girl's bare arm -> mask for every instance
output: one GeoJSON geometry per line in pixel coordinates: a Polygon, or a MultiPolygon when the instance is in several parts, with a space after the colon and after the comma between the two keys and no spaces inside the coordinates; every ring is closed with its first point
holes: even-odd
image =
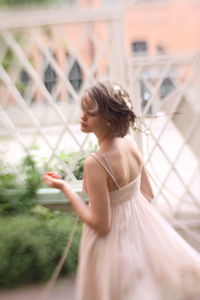
{"type": "Polygon", "coordinates": [[[90,202],[90,206],[86,204],[83,200],[73,189],[70,184],[62,180],[58,179],[56,173],[49,172],[44,175],[44,180],[49,186],[60,189],[69,200],[74,209],[81,219],[96,231],[100,235],[105,235],[109,232],[111,223],[111,214],[109,193],[107,183],[107,174],[106,172],[93,157],[88,157],[85,162],[84,166],[84,170],[85,176],[87,180],[87,192],[90,202]]]}

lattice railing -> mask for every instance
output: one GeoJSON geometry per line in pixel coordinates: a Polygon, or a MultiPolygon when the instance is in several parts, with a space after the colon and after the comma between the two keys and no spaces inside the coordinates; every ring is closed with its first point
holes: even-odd
{"type": "Polygon", "coordinates": [[[20,13],[10,15],[2,14],[0,22],[0,100],[0,121],[1,157],[9,161],[17,161],[23,154],[36,146],[40,147],[40,155],[49,157],[49,161],[57,161],[61,152],[77,151],[77,156],[69,169],[65,166],[68,177],[75,181],[73,171],[79,158],[90,143],[94,142],[91,137],[80,133],[76,125],[79,119],[80,103],[80,98],[84,88],[96,79],[107,79],[123,81],[123,54],[121,38],[118,34],[121,27],[121,15],[119,10],[114,15],[109,9],[103,10],[95,10],[91,13],[75,10],[54,10],[47,11],[20,13]]]}
{"type": "Polygon", "coordinates": [[[70,179],[76,182],[73,172],[79,158],[91,142],[96,143],[90,135],[81,134],[77,124],[79,118],[80,98],[85,87],[95,79],[109,79],[125,83],[133,98],[138,115],[149,117],[142,120],[150,129],[150,133],[147,137],[143,134],[137,136],[143,150],[145,159],[152,181],[156,195],[155,200],[155,205],[164,212],[176,215],[187,212],[198,212],[200,195],[199,186],[199,110],[199,56],[177,57],[168,57],[162,56],[154,58],[147,57],[127,59],[126,64],[123,49],[123,35],[122,18],[120,7],[113,16],[112,9],[106,7],[106,12],[103,8],[98,11],[94,10],[92,14],[87,12],[57,10],[37,13],[38,12],[12,14],[12,18],[4,14],[0,17],[0,117],[1,156],[4,160],[17,161],[26,152],[38,145],[40,149],[40,155],[48,158],[50,162],[59,163],[59,154],[63,151],[78,151],[75,159],[69,167],[63,165],[70,179]],[[125,65],[130,66],[125,74],[125,65]],[[159,114],[159,118],[152,117],[159,114]]]}
{"type": "Polygon", "coordinates": [[[130,66],[129,81],[138,115],[142,116],[142,128],[150,135],[141,134],[137,136],[143,149],[146,164],[150,174],[154,188],[155,194],[155,205],[164,213],[176,216],[187,214],[195,213],[199,214],[200,204],[200,171],[199,166],[200,156],[199,151],[200,121],[200,109],[199,98],[200,94],[199,85],[200,66],[199,56],[193,56],[181,57],[176,57],[138,58],[131,59],[130,66]]]}
{"type": "MultiPolygon", "coordinates": [[[[78,151],[70,166],[62,165],[68,175],[66,179],[78,183],[73,173],[79,158],[91,143],[96,143],[90,135],[81,134],[77,124],[79,118],[80,98],[85,87],[95,79],[110,79],[125,84],[131,94],[137,114],[144,117],[141,121],[145,126],[141,124],[141,129],[145,130],[149,135],[138,133],[136,137],[144,154],[144,159],[151,178],[155,194],[154,205],[165,214],[169,216],[177,216],[189,213],[199,215],[200,201],[199,139],[200,133],[199,74],[199,57],[195,56],[182,58],[167,57],[127,59],[126,64],[123,49],[123,36],[122,17],[120,9],[115,9],[115,15],[110,8],[103,9],[86,12],[59,10],[35,11],[23,13],[1,14],[0,19],[0,157],[5,161],[16,163],[19,158],[36,146],[39,146],[40,156],[48,158],[49,163],[60,164],[60,152],[78,151]],[[125,65],[129,67],[125,74],[125,65]],[[174,112],[181,112],[177,116],[174,112]]],[[[56,269],[45,291],[47,298],[60,270],[56,269]]],[[[63,257],[68,254],[66,250],[63,257]]]]}

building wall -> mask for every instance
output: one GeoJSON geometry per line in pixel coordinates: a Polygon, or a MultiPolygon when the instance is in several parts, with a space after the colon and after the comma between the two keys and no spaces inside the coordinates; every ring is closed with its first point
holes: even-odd
{"type": "MultiPolygon", "coordinates": [[[[123,23],[124,27],[119,33],[119,40],[124,32],[124,34],[122,46],[125,49],[126,59],[133,54],[132,48],[132,43],[142,42],[146,42],[147,46],[147,51],[145,54],[154,55],[158,53],[175,54],[195,53],[200,51],[199,27],[200,19],[200,0],[142,0],[136,5],[130,4],[131,0],[120,0],[124,5],[123,15],[124,17],[123,23]]],[[[82,42],[80,42],[80,35],[84,29],[84,23],[73,23],[60,26],[64,29],[60,31],[60,27],[53,25],[49,27],[52,35],[51,39],[43,33],[38,33],[41,37],[41,42],[54,52],[57,62],[66,74],[70,63],[70,58],[73,54],[68,49],[68,43],[66,42],[65,35],[69,40],[70,44],[77,50],[79,61],[83,61],[89,70],[91,69],[95,58],[98,53],[98,45],[103,45],[106,41],[108,31],[104,21],[89,24],[90,28],[95,36],[99,43],[95,45],[88,35],[83,35],[82,42]]],[[[113,5],[113,1],[107,0],[76,0],[80,5],[88,10],[93,7],[98,9],[104,5],[112,5],[113,14],[115,14],[115,9],[120,2],[116,0],[117,5],[113,5]]],[[[31,53],[27,52],[30,59],[34,60],[34,66],[37,71],[42,74],[41,68],[44,67],[45,62],[41,55],[41,53],[32,47],[31,53]]],[[[106,71],[107,65],[105,56],[101,61],[95,74],[100,78],[106,71]]],[[[60,89],[59,100],[64,101],[68,98],[65,85],[60,82],[60,89]]],[[[41,92],[37,90],[34,96],[34,102],[44,102],[41,92]]],[[[10,93],[7,97],[10,103],[16,102],[10,93]]],[[[0,96],[5,94],[5,87],[0,86],[0,96]]],[[[134,54],[143,54],[139,52],[134,54]]]]}
{"type": "MultiPolygon", "coordinates": [[[[192,53],[200,50],[199,28],[200,24],[200,0],[144,0],[138,1],[138,4],[131,4],[131,0],[121,0],[125,7],[124,14],[124,22],[125,44],[126,54],[131,55],[131,43],[139,41],[146,41],[148,46],[148,54],[153,55],[163,51],[170,54],[192,53]]],[[[115,2],[108,0],[79,0],[82,6],[99,7],[100,5],[111,4],[115,2]]],[[[116,6],[120,1],[115,1],[116,6]]],[[[115,9],[115,6],[113,6],[113,14],[115,9]]]]}
{"type": "Polygon", "coordinates": [[[138,6],[133,6],[126,9],[125,16],[125,22],[126,50],[129,54],[131,50],[130,44],[137,40],[146,40],[149,46],[149,53],[154,54],[158,52],[156,47],[160,46],[168,53],[173,53],[177,54],[200,51],[200,41],[198,32],[200,24],[200,1],[184,0],[186,1],[174,0],[168,1],[151,1],[152,4],[148,3],[138,6]]]}

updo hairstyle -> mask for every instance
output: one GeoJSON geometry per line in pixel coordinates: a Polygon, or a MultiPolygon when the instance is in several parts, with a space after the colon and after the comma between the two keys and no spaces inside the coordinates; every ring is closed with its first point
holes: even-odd
{"type": "Polygon", "coordinates": [[[118,84],[112,83],[107,81],[105,82],[98,82],[85,90],[81,103],[82,107],[82,110],[89,114],[93,115],[98,114],[102,116],[107,122],[110,126],[110,134],[114,137],[123,137],[127,134],[130,127],[132,125],[135,123],[136,116],[133,110],[132,104],[131,100],[127,91],[118,84]],[[94,105],[92,105],[92,108],[87,105],[88,99],[94,100],[94,105]]]}

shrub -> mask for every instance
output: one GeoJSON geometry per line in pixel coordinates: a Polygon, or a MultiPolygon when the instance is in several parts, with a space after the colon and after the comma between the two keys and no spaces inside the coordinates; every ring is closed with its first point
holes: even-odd
{"type": "MultiPolygon", "coordinates": [[[[65,247],[70,233],[72,229],[72,225],[74,221],[74,214],[67,215],[61,212],[60,215],[49,218],[45,218],[38,216],[19,215],[12,217],[1,217],[0,222],[0,287],[3,288],[13,287],[34,282],[43,282],[48,280],[60,258],[65,247]]],[[[75,274],[78,260],[78,251],[82,225],[79,221],[77,228],[69,253],[62,270],[61,274],[70,275],[75,274]]]]}
{"type": "MultiPolygon", "coordinates": [[[[83,156],[80,157],[77,162],[75,167],[74,168],[73,173],[77,180],[82,180],[83,178],[83,171],[84,161],[87,156],[91,153],[97,150],[97,145],[90,145],[88,149],[84,152],[83,156]]],[[[77,154],[77,152],[72,152],[66,153],[65,151],[61,151],[60,156],[59,154],[59,159],[65,163],[69,168],[73,162],[76,158],[77,154]]],[[[62,168],[58,169],[58,170],[63,177],[64,177],[67,175],[64,169],[62,168]]]]}
{"type": "MultiPolygon", "coordinates": [[[[41,176],[45,171],[49,171],[54,170],[60,173],[64,178],[66,175],[66,169],[63,168],[63,165],[67,165],[70,169],[77,155],[77,152],[73,152],[67,153],[62,151],[55,162],[55,166],[49,165],[43,161],[30,154],[26,156],[19,166],[14,167],[4,163],[0,160],[0,215],[14,215],[18,214],[27,213],[37,202],[37,191],[39,187],[44,186],[46,187],[42,181],[41,176]],[[58,162],[59,159],[60,165],[58,162]],[[40,168],[37,166],[40,165],[40,168]]],[[[93,146],[89,145],[91,146],[85,151],[83,156],[79,158],[74,168],[73,173],[77,180],[83,179],[83,165],[85,157],[90,153],[96,150],[97,146],[93,146]]]]}
{"type": "Polygon", "coordinates": [[[36,204],[37,200],[37,190],[41,184],[41,175],[36,163],[35,157],[31,155],[27,155],[22,162],[20,166],[15,168],[5,164],[0,160],[0,215],[11,215],[28,211],[32,207],[36,204]]]}

